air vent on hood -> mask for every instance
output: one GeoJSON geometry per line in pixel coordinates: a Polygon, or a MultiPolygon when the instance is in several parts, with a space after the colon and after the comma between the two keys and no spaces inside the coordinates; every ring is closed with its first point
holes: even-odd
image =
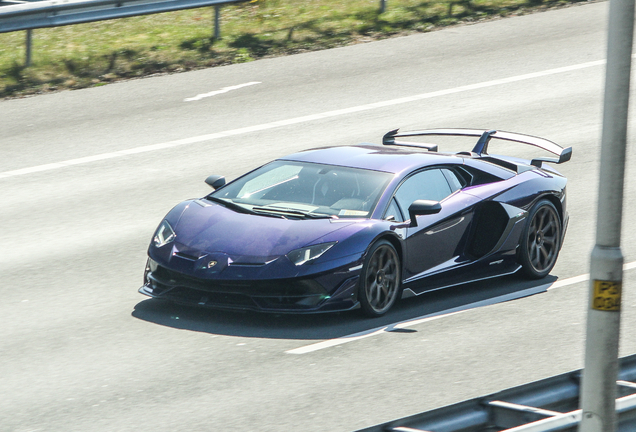
{"type": "Polygon", "coordinates": [[[173,256],[174,256],[190,261],[195,261],[199,259],[199,256],[196,256],[184,253],[184,252],[175,251],[174,253],[173,251],[173,256]]]}
{"type": "Polygon", "coordinates": [[[235,262],[231,261],[233,262],[228,262],[228,265],[230,266],[234,266],[253,267],[263,266],[267,263],[257,263],[239,262],[235,262]]]}

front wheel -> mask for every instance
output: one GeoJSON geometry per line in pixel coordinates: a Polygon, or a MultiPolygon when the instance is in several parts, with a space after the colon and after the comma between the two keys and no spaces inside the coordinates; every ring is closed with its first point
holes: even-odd
{"type": "Polygon", "coordinates": [[[378,317],[384,315],[393,305],[397,299],[400,291],[401,277],[401,267],[399,258],[395,249],[391,243],[385,240],[382,240],[375,243],[370,249],[365,260],[360,279],[359,290],[359,299],[362,310],[364,314],[370,317],[378,317]]]}
{"type": "Polygon", "coordinates": [[[538,279],[547,276],[554,266],[556,262],[560,248],[561,234],[561,224],[559,215],[555,207],[550,201],[544,199],[537,202],[530,211],[528,217],[528,221],[524,230],[520,246],[519,255],[520,262],[525,275],[533,279],[538,279]]]}

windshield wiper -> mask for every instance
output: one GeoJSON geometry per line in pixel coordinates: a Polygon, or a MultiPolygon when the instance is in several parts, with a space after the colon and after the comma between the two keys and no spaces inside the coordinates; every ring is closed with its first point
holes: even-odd
{"type": "Polygon", "coordinates": [[[314,213],[310,212],[303,213],[306,218],[317,219],[339,219],[337,215],[321,214],[314,213]]]}
{"type": "Polygon", "coordinates": [[[265,213],[276,214],[294,217],[300,217],[305,218],[312,219],[339,218],[334,215],[324,214],[320,214],[309,212],[304,212],[300,210],[285,208],[258,207],[257,207],[253,207],[252,211],[259,213],[265,213]]]}
{"type": "Polygon", "coordinates": [[[257,213],[247,208],[228,200],[223,199],[211,196],[207,196],[205,199],[209,200],[241,213],[252,214],[257,214],[257,213]]]}
{"type": "Polygon", "coordinates": [[[269,214],[267,213],[254,211],[231,201],[215,197],[209,196],[204,199],[206,199],[218,203],[226,207],[241,213],[255,215],[272,217],[276,217],[286,219],[284,215],[280,214],[269,214]]]}

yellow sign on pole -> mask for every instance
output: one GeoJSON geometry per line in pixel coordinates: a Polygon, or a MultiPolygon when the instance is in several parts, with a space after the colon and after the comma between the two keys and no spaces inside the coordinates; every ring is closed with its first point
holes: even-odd
{"type": "Polygon", "coordinates": [[[610,281],[594,280],[593,285],[594,292],[593,299],[592,309],[606,311],[620,311],[621,305],[622,282],[618,281],[610,281]]]}

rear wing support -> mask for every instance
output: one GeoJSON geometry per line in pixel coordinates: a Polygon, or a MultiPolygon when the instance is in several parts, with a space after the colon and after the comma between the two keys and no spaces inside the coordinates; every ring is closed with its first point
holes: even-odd
{"type": "Polygon", "coordinates": [[[437,146],[429,144],[418,144],[399,141],[395,139],[401,137],[424,136],[467,136],[478,137],[478,140],[471,153],[481,156],[487,155],[488,144],[492,138],[521,143],[531,145],[545,150],[558,156],[557,158],[536,158],[531,160],[531,165],[541,167],[543,162],[547,162],[559,164],[571,160],[572,151],[572,147],[564,148],[549,140],[533,136],[496,130],[485,130],[456,128],[454,129],[433,129],[401,133],[398,133],[398,129],[391,131],[384,135],[383,140],[383,145],[395,145],[424,148],[430,151],[437,151],[437,146]]]}
{"type": "Polygon", "coordinates": [[[398,134],[399,129],[395,129],[385,134],[382,141],[384,145],[394,145],[408,147],[421,148],[425,149],[429,151],[438,152],[438,145],[432,144],[415,143],[400,141],[395,140],[395,137],[419,136],[419,132],[411,133],[398,134]]]}

